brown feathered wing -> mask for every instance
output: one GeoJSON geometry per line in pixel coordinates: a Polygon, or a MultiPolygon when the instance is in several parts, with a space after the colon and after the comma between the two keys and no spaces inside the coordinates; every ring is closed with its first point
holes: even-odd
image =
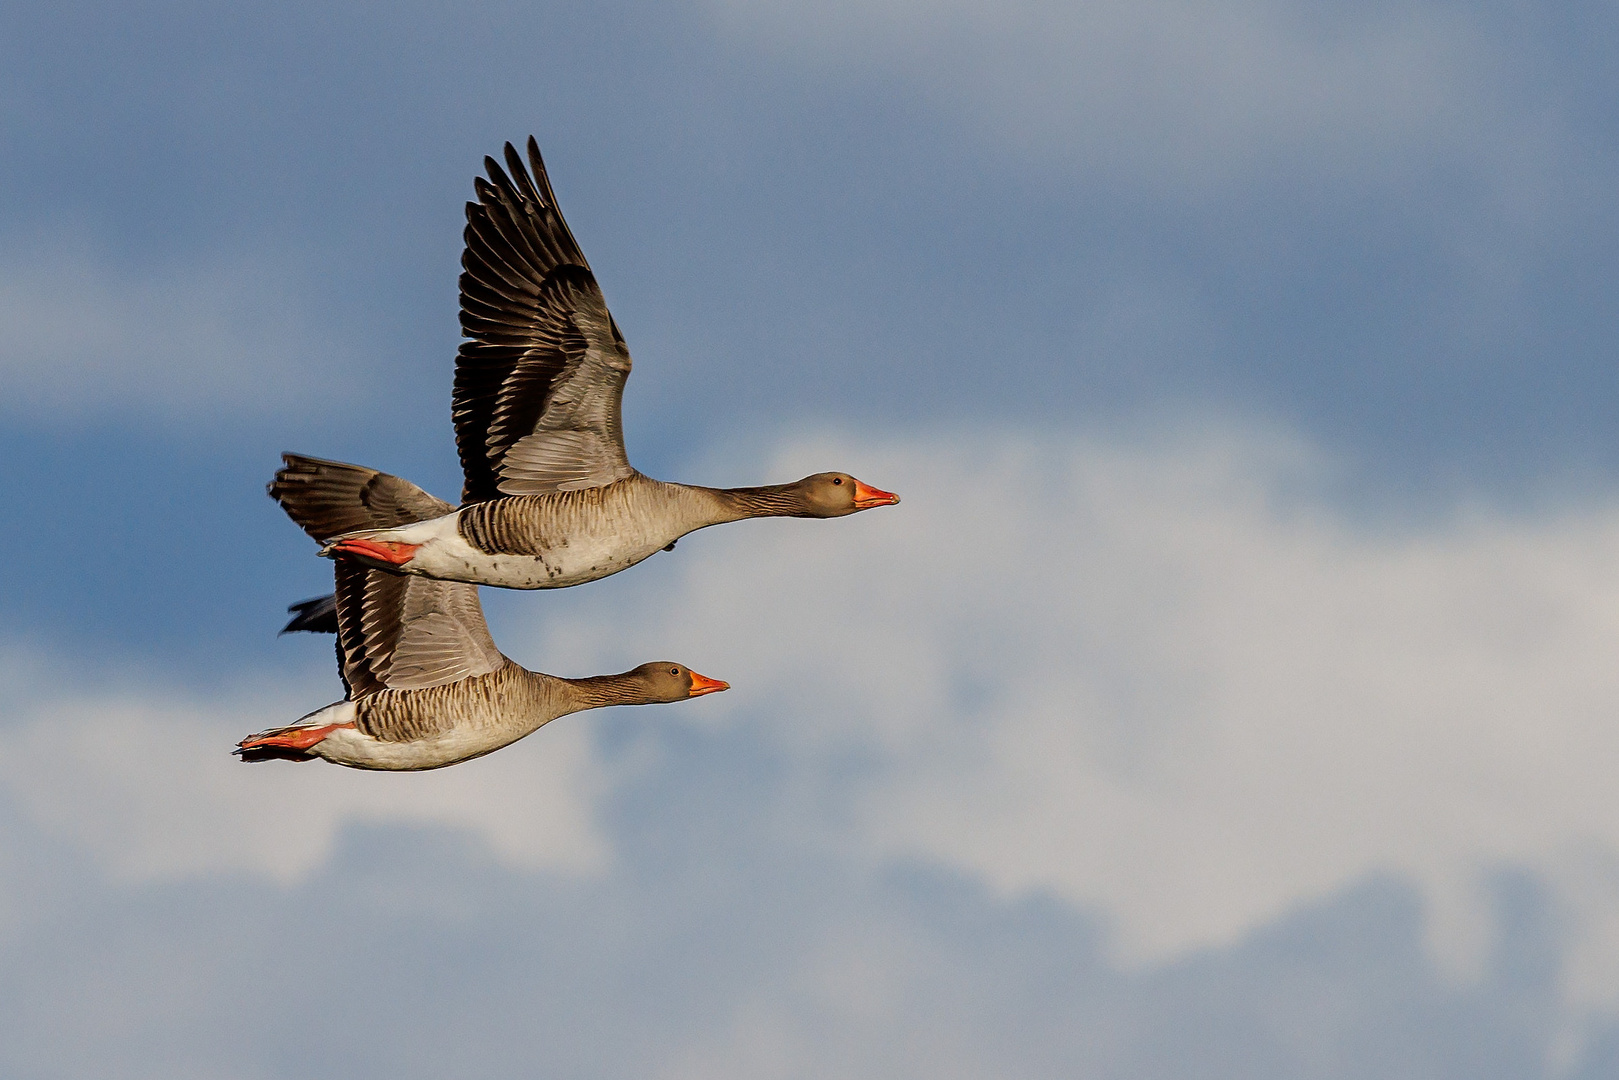
{"type": "Polygon", "coordinates": [[[465,477],[462,502],[603,486],[633,474],[624,449],[621,422],[621,395],[632,366],[629,353],[585,259],[559,211],[537,145],[531,136],[527,146],[533,177],[511,143],[504,148],[509,174],[492,158],[484,159],[489,178],[474,181],[479,201],[468,204],[461,289],[461,326],[466,340],[459,350],[452,403],[457,442],[465,477]]]}

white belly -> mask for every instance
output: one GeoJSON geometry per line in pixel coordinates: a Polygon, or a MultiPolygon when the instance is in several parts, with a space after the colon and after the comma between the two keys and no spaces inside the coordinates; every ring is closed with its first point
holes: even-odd
{"type": "Polygon", "coordinates": [[[622,535],[577,534],[538,555],[488,554],[472,546],[454,529],[454,515],[437,520],[450,522],[450,529],[437,528],[406,566],[407,572],[435,578],[517,589],[563,588],[603,578],[642,561],[668,545],[675,537],[649,537],[627,538],[622,535]]]}
{"type": "Polygon", "coordinates": [[[417,771],[438,768],[482,756],[513,742],[529,733],[526,729],[507,731],[484,728],[459,728],[431,738],[400,742],[388,742],[376,739],[353,728],[335,730],[313,748],[313,752],[329,762],[353,768],[384,771],[417,771]]]}

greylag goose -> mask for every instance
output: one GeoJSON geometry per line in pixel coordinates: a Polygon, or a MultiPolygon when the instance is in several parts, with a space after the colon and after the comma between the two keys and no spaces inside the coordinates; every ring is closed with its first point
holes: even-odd
{"type": "MultiPolygon", "coordinates": [[[[489,634],[474,585],[393,574],[341,559],[335,567],[339,671],[347,691],[345,699],[313,712],[292,725],[268,730],[241,740],[236,749],[244,761],[322,759],[348,767],[378,770],[427,770],[490,754],[566,714],[605,706],[673,702],[728,689],[728,685],[671,662],[650,663],[618,675],[570,679],[528,671],[502,655],[489,634]]],[[[351,482],[371,471],[369,483],[349,486],[391,497],[422,492],[403,481],[365,469],[336,474],[351,482]]],[[[282,505],[306,530],[326,518],[319,499],[289,500],[282,505]]],[[[385,500],[346,514],[351,518],[374,513],[386,519],[385,500]]]]}
{"type": "MultiPolygon", "coordinates": [[[[621,399],[632,361],[580,247],[559,212],[536,142],[527,143],[531,174],[510,142],[504,147],[508,170],[486,157],[487,178],[474,181],[478,202],[468,203],[460,292],[462,335],[454,382],[453,416],[464,481],[460,509],[427,496],[437,506],[410,521],[317,535],[324,556],[346,556],[371,567],[432,578],[522,589],[566,587],[611,575],[669,547],[689,532],[721,523],[766,516],[832,518],[899,502],[899,497],[839,472],[814,474],[792,484],[721,490],[653,480],[637,472],[627,461],[621,430],[621,399]]],[[[290,456],[269,491],[279,500],[298,459],[290,456]]]]}

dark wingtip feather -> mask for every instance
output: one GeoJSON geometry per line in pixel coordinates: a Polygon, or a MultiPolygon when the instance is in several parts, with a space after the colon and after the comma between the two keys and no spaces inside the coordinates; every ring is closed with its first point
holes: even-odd
{"type": "Polygon", "coordinates": [[[494,200],[486,199],[483,191],[478,189],[475,181],[475,189],[486,203],[496,203],[505,201],[518,202],[521,198],[515,184],[493,157],[485,157],[486,172],[497,196],[494,200]]]}
{"type": "MultiPolygon", "coordinates": [[[[512,176],[516,181],[524,197],[538,206],[543,206],[545,201],[537,190],[520,155],[514,146],[509,141],[505,146],[505,156],[512,176]]],[[[536,147],[531,135],[529,146],[536,147]]]]}
{"type": "Polygon", "coordinates": [[[295,616],[281,631],[281,635],[291,632],[329,633],[334,634],[338,632],[336,601],[334,594],[303,601],[289,606],[286,610],[295,616]]]}
{"type": "MultiPolygon", "coordinates": [[[[540,201],[550,206],[560,214],[554,192],[549,181],[548,171],[545,165],[536,139],[530,134],[528,141],[528,151],[535,184],[539,192],[540,201]]],[[[567,228],[564,222],[563,229],[567,228]]]]}

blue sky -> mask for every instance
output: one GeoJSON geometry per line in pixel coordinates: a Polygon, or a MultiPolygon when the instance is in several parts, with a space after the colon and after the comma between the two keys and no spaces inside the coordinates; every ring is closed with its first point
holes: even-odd
{"type": "Polygon", "coordinates": [[[1104,4],[715,0],[678,4],[35,5],[0,19],[0,482],[6,578],[0,672],[0,1072],[23,1077],[572,1076],[1591,1077],[1619,1060],[1619,809],[1609,782],[1619,754],[1619,468],[1613,291],[1619,242],[1612,9],[1601,5],[1104,4]],[[486,596],[496,640],[527,667],[578,676],[671,656],[737,687],[681,707],[571,717],[493,758],[418,778],[232,763],[231,742],[340,694],[327,640],[275,638],[285,604],[329,589],[329,569],[261,491],[283,449],[362,461],[453,496],[459,485],[448,414],[462,208],[483,155],[532,133],[638,364],[624,403],[631,461],[656,477],[751,484],[836,466],[905,495],[900,508],[834,523],[762,522],[714,531],[617,578],[558,594],[486,596]]]}

